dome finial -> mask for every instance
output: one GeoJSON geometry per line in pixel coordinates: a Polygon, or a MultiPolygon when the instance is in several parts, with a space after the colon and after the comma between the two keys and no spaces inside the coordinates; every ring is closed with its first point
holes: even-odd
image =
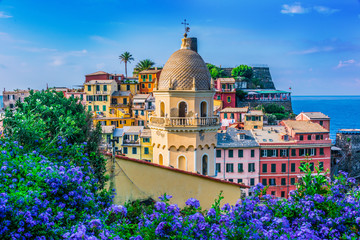
{"type": "Polygon", "coordinates": [[[185,22],[180,23],[184,25],[185,31],[184,36],[186,39],[187,35],[187,34],[190,30],[190,28],[186,26],[190,25],[189,24],[189,22],[188,24],[185,18],[184,21],[185,22]]]}

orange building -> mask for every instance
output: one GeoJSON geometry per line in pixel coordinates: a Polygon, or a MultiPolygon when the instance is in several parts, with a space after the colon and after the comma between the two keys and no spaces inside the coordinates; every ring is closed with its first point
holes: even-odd
{"type": "Polygon", "coordinates": [[[156,69],[152,69],[141,71],[138,76],[139,79],[140,91],[141,94],[146,94],[151,93],[153,92],[154,84],[159,78],[160,77],[161,69],[154,68],[156,69]]]}

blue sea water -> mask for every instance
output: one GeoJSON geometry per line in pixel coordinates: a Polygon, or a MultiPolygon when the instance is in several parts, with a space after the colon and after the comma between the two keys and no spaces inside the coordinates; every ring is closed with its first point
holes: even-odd
{"type": "Polygon", "coordinates": [[[360,96],[292,96],[292,105],[294,113],[297,114],[301,112],[321,112],[327,115],[331,118],[330,123],[330,136],[333,141],[336,137],[336,132],[340,129],[344,129],[360,128],[360,96]]]}
{"type": "Polygon", "coordinates": [[[3,107],[3,96],[0,96],[0,109],[4,108],[3,107]]]}

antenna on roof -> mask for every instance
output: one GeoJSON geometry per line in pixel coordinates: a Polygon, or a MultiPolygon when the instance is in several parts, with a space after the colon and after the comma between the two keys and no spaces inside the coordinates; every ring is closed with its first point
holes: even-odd
{"type": "Polygon", "coordinates": [[[185,31],[184,36],[186,39],[187,35],[187,34],[190,30],[190,28],[186,26],[190,25],[189,24],[189,22],[188,24],[185,18],[184,21],[185,22],[180,23],[184,25],[185,31]]]}

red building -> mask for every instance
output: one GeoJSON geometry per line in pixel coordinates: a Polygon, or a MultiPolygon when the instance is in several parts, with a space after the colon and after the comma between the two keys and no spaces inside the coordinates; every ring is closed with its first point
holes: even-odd
{"type": "Polygon", "coordinates": [[[269,185],[267,193],[279,197],[288,197],[290,191],[295,190],[295,183],[302,177],[303,173],[299,170],[299,166],[306,161],[310,162],[311,169],[315,170],[315,166],[320,168],[324,173],[330,169],[331,149],[331,141],[329,138],[329,131],[318,124],[309,121],[291,120],[281,121],[281,126],[267,126],[260,129],[254,129],[253,133],[260,146],[260,157],[259,161],[260,169],[260,182],[264,185],[269,185]]]}
{"type": "Polygon", "coordinates": [[[221,129],[224,130],[229,126],[233,124],[238,123],[244,122],[245,118],[245,115],[248,111],[248,107],[236,108],[230,107],[228,107],[221,110],[220,113],[221,129]]]}
{"type": "Polygon", "coordinates": [[[236,105],[236,98],[235,79],[233,78],[219,78],[215,81],[216,95],[215,93],[214,99],[218,100],[222,100],[223,104],[223,108],[230,107],[234,108],[236,105]]]}
{"type": "Polygon", "coordinates": [[[124,79],[124,75],[122,74],[113,74],[102,71],[97,71],[97,72],[85,75],[85,83],[86,83],[92,80],[114,80],[118,82],[119,83],[124,79]]]}
{"type": "Polygon", "coordinates": [[[330,117],[320,112],[301,112],[296,118],[296,120],[310,121],[314,123],[317,123],[325,128],[325,129],[330,130],[330,117]]]}

